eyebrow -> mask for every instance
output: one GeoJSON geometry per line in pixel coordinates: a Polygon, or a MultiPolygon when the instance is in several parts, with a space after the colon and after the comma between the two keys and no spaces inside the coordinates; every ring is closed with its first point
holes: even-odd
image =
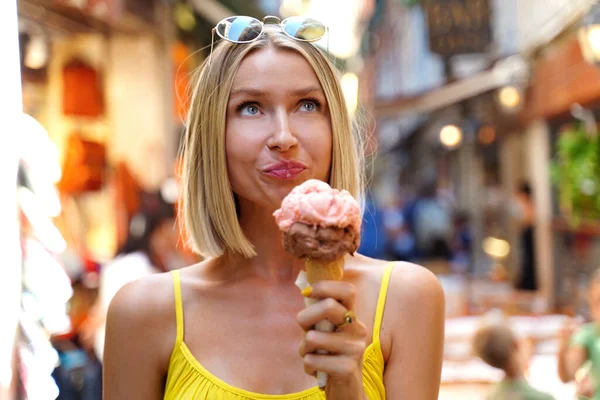
{"type": "MultiPolygon", "coordinates": [[[[245,88],[236,89],[231,91],[231,96],[239,95],[240,94],[244,94],[253,96],[258,97],[267,96],[268,92],[258,89],[249,87],[245,88]]],[[[323,90],[317,86],[312,86],[303,88],[291,91],[291,95],[299,97],[307,95],[311,93],[319,92],[319,93],[323,94],[323,90]]]]}

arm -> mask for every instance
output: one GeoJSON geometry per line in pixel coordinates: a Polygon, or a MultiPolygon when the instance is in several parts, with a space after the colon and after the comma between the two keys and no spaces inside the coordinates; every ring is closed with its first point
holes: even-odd
{"type": "Polygon", "coordinates": [[[584,364],[588,357],[586,346],[585,344],[588,340],[589,334],[586,327],[581,327],[573,337],[573,332],[578,328],[577,324],[570,320],[562,327],[559,336],[559,347],[557,365],[558,363],[558,374],[561,380],[566,383],[574,379],[576,371],[584,364]]]}
{"type": "Polygon", "coordinates": [[[163,398],[164,384],[170,354],[176,335],[174,308],[172,290],[169,297],[169,282],[164,282],[168,275],[150,277],[127,284],[116,295],[110,305],[108,310],[104,359],[104,400],[126,399],[131,400],[158,400],[163,398]],[[168,306],[172,307],[169,313],[168,306]]]}
{"type": "Polygon", "coordinates": [[[562,345],[558,353],[558,374],[562,382],[568,382],[574,379],[576,371],[584,364],[587,359],[587,350],[581,346],[568,346],[564,349],[562,345]]]}
{"type": "Polygon", "coordinates": [[[442,364],[445,320],[445,303],[443,289],[435,276],[423,267],[402,263],[394,270],[390,284],[384,319],[384,327],[388,324],[392,342],[389,358],[385,368],[384,381],[388,398],[393,399],[399,398],[412,399],[434,400],[438,398],[442,364]]]}

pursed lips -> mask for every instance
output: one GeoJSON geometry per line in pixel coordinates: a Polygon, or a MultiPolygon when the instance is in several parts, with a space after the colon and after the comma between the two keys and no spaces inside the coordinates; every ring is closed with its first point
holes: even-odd
{"type": "Polygon", "coordinates": [[[273,177],[280,179],[289,180],[294,179],[300,174],[308,168],[305,165],[297,161],[290,160],[286,160],[270,165],[263,170],[264,173],[273,177]]]}

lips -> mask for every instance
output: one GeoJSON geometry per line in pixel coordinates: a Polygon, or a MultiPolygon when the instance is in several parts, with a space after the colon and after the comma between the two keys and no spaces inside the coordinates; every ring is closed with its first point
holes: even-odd
{"type": "Polygon", "coordinates": [[[305,165],[297,161],[291,160],[286,160],[270,165],[262,171],[272,177],[285,180],[293,180],[308,168],[305,165]]]}

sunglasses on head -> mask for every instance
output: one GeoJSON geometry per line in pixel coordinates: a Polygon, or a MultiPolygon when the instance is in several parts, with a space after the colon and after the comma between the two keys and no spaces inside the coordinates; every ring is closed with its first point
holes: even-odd
{"type": "Polygon", "coordinates": [[[255,18],[246,16],[232,16],[222,20],[212,29],[211,54],[213,45],[215,33],[223,39],[233,43],[241,44],[250,43],[258,39],[264,31],[265,20],[274,20],[273,24],[279,26],[286,35],[293,39],[306,42],[315,42],[322,38],[328,30],[325,25],[311,18],[298,16],[291,17],[287,18],[282,21],[276,16],[267,16],[261,21],[255,18]]]}

